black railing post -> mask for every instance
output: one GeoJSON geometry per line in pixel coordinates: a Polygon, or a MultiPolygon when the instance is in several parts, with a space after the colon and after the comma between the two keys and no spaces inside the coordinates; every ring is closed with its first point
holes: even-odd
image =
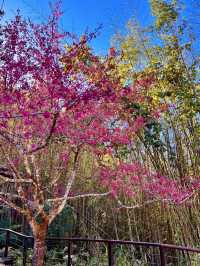
{"type": "Polygon", "coordinates": [[[68,255],[67,266],[71,266],[71,243],[72,242],[68,241],[68,255]]]}
{"type": "Polygon", "coordinates": [[[161,266],[166,266],[166,262],[165,257],[164,247],[161,245],[159,246],[160,254],[160,260],[161,266]]]}
{"type": "Polygon", "coordinates": [[[10,241],[10,231],[8,230],[6,230],[6,236],[5,243],[5,247],[4,256],[7,257],[8,255],[8,249],[10,241]]]}
{"type": "Polygon", "coordinates": [[[25,238],[23,238],[23,266],[26,266],[27,256],[27,239],[25,238]]]}
{"type": "Polygon", "coordinates": [[[109,240],[108,245],[108,266],[114,266],[114,260],[112,248],[112,244],[109,240]]]}

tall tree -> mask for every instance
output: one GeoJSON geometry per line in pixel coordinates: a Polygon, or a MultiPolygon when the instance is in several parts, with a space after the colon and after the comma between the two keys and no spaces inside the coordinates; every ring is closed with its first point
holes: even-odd
{"type": "MultiPolygon", "coordinates": [[[[118,67],[121,84],[134,84],[139,80],[151,77],[154,80],[148,90],[139,91],[146,97],[139,105],[134,103],[134,99],[129,99],[129,105],[133,114],[138,113],[145,119],[150,113],[152,107],[157,110],[157,119],[149,119],[142,131],[140,131],[128,158],[133,161],[137,158],[142,162],[159,172],[175,180],[178,180],[187,187],[193,179],[198,182],[199,176],[199,134],[200,130],[199,117],[199,52],[196,44],[198,41],[198,35],[194,38],[198,30],[191,31],[191,21],[184,17],[186,13],[179,4],[181,1],[150,0],[152,14],[154,19],[152,24],[146,27],[142,27],[135,19],[131,19],[127,24],[127,33],[115,36],[116,43],[115,44],[118,50],[118,67]]],[[[198,198],[191,201],[192,206],[189,210],[188,206],[182,208],[184,214],[180,214],[179,207],[174,207],[175,212],[170,210],[167,216],[161,214],[159,218],[156,222],[164,220],[170,220],[174,213],[177,220],[182,220],[180,227],[172,222],[170,230],[167,224],[165,228],[166,236],[177,230],[182,230],[187,216],[188,218],[188,223],[184,228],[189,228],[190,234],[183,233],[177,238],[176,232],[172,234],[173,241],[191,244],[198,243],[199,236],[196,232],[194,224],[198,227],[199,221],[196,217],[199,215],[197,206],[198,198]]],[[[140,231],[140,223],[141,219],[137,212],[135,214],[139,221],[138,228],[134,229],[140,231]]],[[[156,228],[152,228],[153,235],[156,228]]]]}
{"type": "MultiPolygon", "coordinates": [[[[113,186],[93,191],[83,194],[83,190],[72,192],[77,177],[83,151],[91,152],[95,156],[106,152],[110,146],[129,143],[128,131],[123,128],[120,122],[114,123],[121,108],[116,92],[119,87],[118,78],[113,75],[113,52],[104,60],[93,55],[87,44],[88,39],[95,35],[83,36],[80,41],[73,38],[71,45],[63,49],[63,41],[67,34],[59,33],[58,28],[58,20],[61,14],[58,5],[46,24],[35,24],[22,18],[20,14],[2,28],[2,43],[0,49],[1,71],[0,102],[0,133],[1,165],[0,169],[1,183],[1,191],[0,195],[1,201],[25,216],[32,230],[34,238],[34,244],[33,265],[43,265],[45,250],[45,239],[49,225],[65,206],[66,202],[77,198],[106,196],[113,193],[113,186]],[[12,192],[4,190],[7,184],[12,187],[12,192]]],[[[96,175],[92,177],[93,182],[98,181],[99,170],[96,175]]]]}

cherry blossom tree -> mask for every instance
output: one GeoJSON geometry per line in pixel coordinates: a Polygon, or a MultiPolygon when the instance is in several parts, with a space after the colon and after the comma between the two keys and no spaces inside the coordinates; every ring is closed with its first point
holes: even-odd
{"type": "Polygon", "coordinates": [[[45,249],[45,242],[48,226],[63,209],[68,201],[78,197],[103,196],[110,194],[110,191],[98,193],[91,192],[84,195],[71,193],[77,174],[81,154],[85,150],[102,149],[106,141],[110,146],[112,141],[127,142],[127,136],[121,137],[117,129],[121,130],[119,126],[113,129],[109,128],[110,118],[116,117],[115,90],[119,85],[117,79],[111,76],[111,55],[104,60],[93,55],[87,45],[88,39],[93,38],[94,34],[83,36],[79,41],[72,37],[72,44],[64,50],[63,42],[68,33],[59,33],[58,28],[58,21],[60,14],[58,5],[46,24],[35,24],[22,18],[19,14],[11,21],[2,27],[2,42],[0,48],[1,71],[0,88],[0,138],[1,160],[0,172],[1,180],[1,191],[0,195],[1,201],[25,216],[32,230],[35,241],[34,246],[33,265],[43,265],[45,249]],[[12,186],[12,192],[5,191],[5,185],[12,186]],[[107,99],[107,104],[103,103],[103,99],[107,99]]]}

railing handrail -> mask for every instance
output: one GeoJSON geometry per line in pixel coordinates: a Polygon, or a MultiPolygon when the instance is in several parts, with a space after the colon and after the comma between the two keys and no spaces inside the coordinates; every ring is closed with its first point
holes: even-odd
{"type": "MultiPolygon", "coordinates": [[[[128,240],[116,240],[102,239],[82,238],[75,237],[75,238],[64,237],[60,238],[56,237],[49,237],[45,239],[47,240],[45,241],[62,241],[79,242],[77,241],[86,242],[92,242],[103,243],[120,244],[140,246],[159,247],[157,248],[162,247],[166,249],[173,249],[186,251],[191,252],[195,252],[200,253],[200,248],[196,248],[183,246],[171,244],[169,244],[149,242],[130,241],[128,240]]],[[[0,228],[0,231],[4,231],[6,232],[8,231],[13,234],[17,235],[21,237],[30,239],[34,239],[33,236],[26,235],[22,233],[17,232],[13,230],[4,228],[0,228]]]]}
{"type": "Polygon", "coordinates": [[[10,229],[4,228],[0,228],[0,231],[9,232],[15,235],[22,236],[20,237],[27,238],[32,238],[33,240],[33,236],[26,235],[15,231],[10,229]]]}
{"type": "MultiPolygon", "coordinates": [[[[142,246],[149,247],[155,247],[159,249],[160,257],[160,264],[161,266],[165,266],[167,265],[165,255],[166,249],[171,249],[192,252],[200,253],[200,248],[195,248],[182,246],[178,246],[171,244],[156,243],[148,242],[129,241],[123,240],[114,240],[102,239],[80,238],[66,238],[49,237],[45,239],[47,240],[45,241],[66,241],[68,246],[67,265],[71,266],[71,243],[74,242],[95,242],[104,243],[107,245],[108,251],[108,264],[109,266],[113,266],[114,265],[113,261],[114,255],[112,247],[113,246],[117,244],[126,245],[142,246]]],[[[0,231],[2,231],[6,232],[5,241],[5,247],[4,256],[7,257],[8,255],[8,248],[10,245],[10,235],[13,234],[19,236],[23,238],[23,266],[26,266],[27,256],[27,250],[28,246],[26,244],[26,239],[30,239],[34,240],[33,236],[26,235],[22,233],[17,232],[13,230],[4,228],[0,228],[0,231]]],[[[33,245],[33,240],[32,243],[33,245]]]]}
{"type": "Polygon", "coordinates": [[[116,240],[100,239],[82,238],[62,238],[50,237],[45,240],[59,241],[66,240],[64,241],[79,242],[77,241],[90,242],[106,243],[117,244],[136,245],[154,247],[163,247],[163,248],[183,250],[193,252],[199,252],[200,254],[200,248],[195,248],[177,245],[160,243],[152,242],[142,242],[136,241],[120,240],[116,240]]]}

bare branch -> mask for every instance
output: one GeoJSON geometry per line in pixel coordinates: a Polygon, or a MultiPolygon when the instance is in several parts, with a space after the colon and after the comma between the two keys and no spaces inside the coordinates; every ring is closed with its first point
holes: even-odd
{"type": "Polygon", "coordinates": [[[33,183],[33,180],[29,179],[13,179],[7,178],[3,176],[0,174],[0,179],[4,181],[6,183],[33,183]]]}
{"type": "Polygon", "coordinates": [[[46,147],[46,145],[47,147],[49,143],[53,134],[53,132],[55,128],[58,116],[59,116],[59,112],[58,111],[55,115],[54,113],[54,117],[53,119],[51,128],[49,132],[49,134],[42,145],[35,148],[28,152],[30,154],[38,151],[46,147]]]}
{"type": "Polygon", "coordinates": [[[68,182],[66,189],[65,194],[61,203],[58,207],[53,209],[49,215],[49,224],[51,223],[56,216],[57,215],[62,211],[66,204],[69,193],[71,189],[72,185],[74,182],[76,174],[76,173],[75,169],[72,173],[72,174],[68,182]]]}
{"type": "Polygon", "coordinates": [[[7,183],[33,183],[32,179],[25,179],[19,178],[21,179],[16,178],[15,174],[12,172],[11,172],[9,168],[2,166],[0,166],[0,179],[7,183]]]}
{"type": "Polygon", "coordinates": [[[162,199],[164,200],[160,199],[155,199],[147,201],[146,202],[142,204],[138,204],[130,206],[128,206],[124,204],[118,199],[117,198],[117,202],[119,206],[118,209],[122,209],[123,208],[128,209],[132,209],[141,208],[147,205],[152,204],[156,202],[161,202],[159,201],[168,202],[172,202],[168,199],[162,199]]]}
{"type": "MultiPolygon", "coordinates": [[[[73,200],[81,198],[92,197],[102,197],[107,196],[111,194],[111,192],[107,192],[103,193],[94,193],[82,194],[74,196],[71,196],[67,197],[67,200],[73,200]]],[[[60,201],[65,200],[65,197],[60,197],[62,198],[48,199],[48,202],[56,202],[60,201]]]]}
{"type": "MultiPolygon", "coordinates": [[[[13,176],[15,181],[18,180],[22,180],[20,174],[13,163],[10,159],[9,157],[2,146],[2,144],[0,147],[9,165],[13,172],[13,176]]],[[[15,183],[17,192],[21,198],[25,202],[27,202],[27,193],[25,193],[24,189],[21,182],[13,182],[15,183]]],[[[32,218],[33,214],[29,208],[26,207],[28,206],[24,206],[24,207],[26,210],[26,215],[32,218]]],[[[18,208],[15,204],[12,203],[13,206],[15,206],[15,209],[18,208]]],[[[10,205],[9,205],[9,206],[13,207],[10,205]]],[[[5,200],[4,202],[6,203],[5,200]]],[[[10,202],[9,204],[11,204],[10,202]]],[[[24,213],[24,210],[23,211],[24,213]]]]}
{"type": "MultiPolygon", "coordinates": [[[[142,204],[135,204],[137,205],[128,206],[124,204],[118,199],[117,200],[118,206],[119,204],[119,209],[123,208],[128,209],[132,209],[141,208],[147,205],[152,204],[158,202],[165,202],[169,204],[174,204],[176,203],[172,200],[174,199],[167,199],[155,198],[155,199],[147,201],[142,204]]],[[[181,204],[182,204],[191,198],[198,193],[196,192],[198,191],[194,191],[178,203],[181,204]]]]}
{"type": "Polygon", "coordinates": [[[7,198],[14,199],[19,199],[23,201],[23,200],[19,195],[11,193],[0,192],[0,197],[3,197],[7,199],[7,198]]]}
{"type": "Polygon", "coordinates": [[[14,209],[18,212],[22,214],[26,214],[25,215],[27,214],[25,210],[21,208],[14,203],[8,199],[7,199],[4,197],[0,195],[0,200],[2,201],[9,206],[14,209]]]}

